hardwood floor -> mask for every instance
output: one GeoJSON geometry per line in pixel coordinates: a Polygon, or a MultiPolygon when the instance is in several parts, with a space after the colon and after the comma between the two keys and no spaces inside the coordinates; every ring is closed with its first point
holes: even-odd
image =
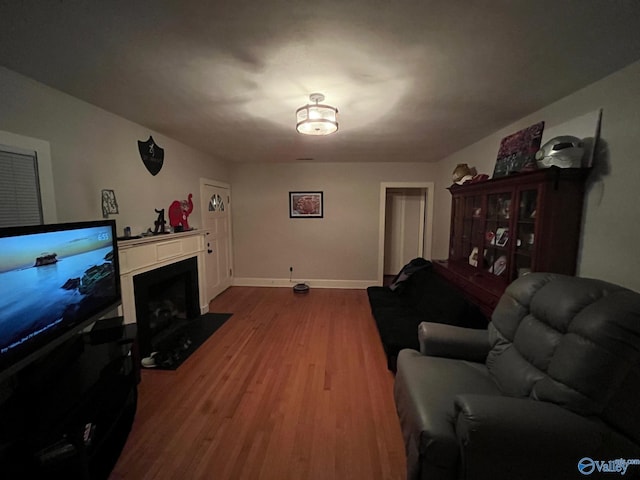
{"type": "Polygon", "coordinates": [[[392,395],[393,375],[389,373],[365,290],[312,289],[308,294],[295,294],[288,288],[232,287],[211,302],[210,311],[234,313],[232,317],[176,371],[143,370],[136,418],[126,446],[109,479],[213,479],[217,480],[254,479],[300,480],[311,479],[401,479],[405,477],[404,449],[392,395]]]}

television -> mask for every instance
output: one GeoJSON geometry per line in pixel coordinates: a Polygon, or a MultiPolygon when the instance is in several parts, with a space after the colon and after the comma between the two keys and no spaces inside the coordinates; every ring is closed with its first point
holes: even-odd
{"type": "Polygon", "coordinates": [[[120,277],[115,223],[111,220],[0,228],[0,381],[4,380],[76,335],[81,330],[119,306],[121,301],[120,277]]]}

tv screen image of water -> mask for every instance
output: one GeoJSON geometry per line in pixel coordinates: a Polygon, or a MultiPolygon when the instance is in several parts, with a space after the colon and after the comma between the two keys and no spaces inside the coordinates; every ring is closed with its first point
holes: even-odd
{"type": "Polygon", "coordinates": [[[105,259],[112,250],[112,246],[61,258],[55,263],[36,267],[31,266],[0,273],[0,354],[16,342],[26,341],[29,333],[43,329],[61,319],[65,311],[69,306],[80,303],[87,296],[75,288],[62,288],[71,279],[82,278],[86,271],[95,266],[109,263],[105,259]]]}

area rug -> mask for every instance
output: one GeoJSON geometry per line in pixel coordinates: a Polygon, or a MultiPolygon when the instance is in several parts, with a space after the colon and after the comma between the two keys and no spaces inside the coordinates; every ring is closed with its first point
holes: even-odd
{"type": "Polygon", "coordinates": [[[166,370],[175,370],[233,315],[230,313],[207,313],[197,318],[187,322],[159,351],[152,353],[153,362],[146,359],[142,360],[144,369],[166,370]]]}

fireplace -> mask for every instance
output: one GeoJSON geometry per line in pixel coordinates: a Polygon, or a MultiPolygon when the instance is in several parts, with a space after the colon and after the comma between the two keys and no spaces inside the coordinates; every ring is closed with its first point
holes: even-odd
{"type": "Polygon", "coordinates": [[[138,339],[141,354],[144,358],[152,352],[154,342],[164,342],[164,337],[172,334],[171,330],[179,330],[180,325],[208,312],[208,302],[206,296],[206,280],[204,260],[205,247],[204,243],[205,231],[193,231],[127,240],[118,242],[122,292],[122,305],[120,311],[126,323],[137,323],[138,339]],[[149,317],[149,311],[155,312],[155,317],[149,317]]]}
{"type": "Polygon", "coordinates": [[[196,256],[136,275],[133,278],[136,316],[138,327],[138,341],[142,357],[147,357],[152,351],[165,350],[175,343],[189,321],[199,317],[200,313],[198,294],[198,273],[196,256]]]}

